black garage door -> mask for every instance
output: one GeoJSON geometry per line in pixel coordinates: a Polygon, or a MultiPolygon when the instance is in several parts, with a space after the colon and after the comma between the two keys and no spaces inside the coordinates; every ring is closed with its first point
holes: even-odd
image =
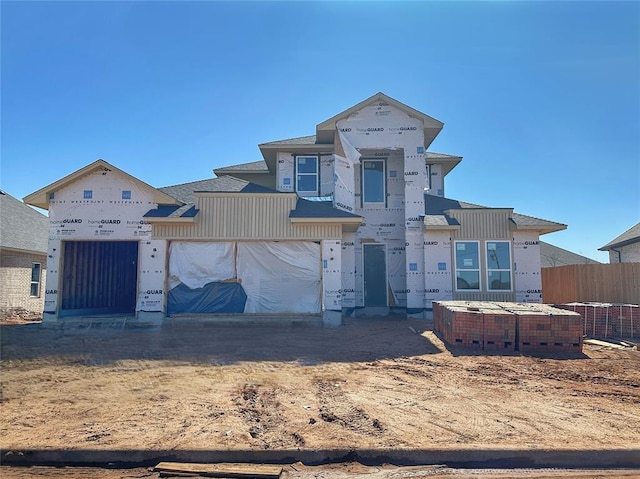
{"type": "Polygon", "coordinates": [[[61,295],[61,316],[71,316],[93,314],[133,314],[135,310],[137,283],[138,243],[125,241],[65,241],[63,253],[63,275],[61,295]]]}

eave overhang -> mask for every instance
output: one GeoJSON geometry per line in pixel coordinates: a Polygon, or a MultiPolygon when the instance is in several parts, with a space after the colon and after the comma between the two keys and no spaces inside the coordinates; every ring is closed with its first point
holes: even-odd
{"type": "Polygon", "coordinates": [[[271,144],[267,143],[258,145],[270,173],[275,174],[277,167],[277,152],[291,153],[318,154],[318,155],[329,154],[333,154],[334,146],[332,142],[322,144],[318,143],[308,144],[310,143],[292,144],[271,144]]]}

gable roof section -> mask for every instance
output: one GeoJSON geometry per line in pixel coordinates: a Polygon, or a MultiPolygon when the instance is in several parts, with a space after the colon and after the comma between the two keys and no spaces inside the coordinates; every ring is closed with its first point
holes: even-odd
{"type": "MultiPolygon", "coordinates": [[[[449,210],[462,209],[496,209],[452,199],[425,194],[425,226],[442,224],[442,219],[432,218],[435,216],[443,216],[449,221],[454,220],[445,213],[449,210]]],[[[564,230],[567,226],[563,224],[513,212],[510,219],[515,228],[519,230],[528,230],[537,231],[543,234],[564,230]]]]}
{"type": "Polygon", "coordinates": [[[25,203],[48,210],[50,193],[54,192],[96,171],[102,171],[106,170],[115,171],[141,186],[144,189],[151,190],[153,197],[153,201],[158,204],[179,204],[179,200],[155,188],[135,177],[101,159],[97,160],[51,184],[23,198],[25,203]]]}
{"type": "Polygon", "coordinates": [[[16,250],[40,254],[46,254],[48,241],[48,227],[49,221],[48,217],[30,207],[24,203],[5,192],[0,189],[0,248],[16,250]]]}
{"type": "Polygon", "coordinates": [[[577,264],[600,264],[600,262],[584,256],[574,253],[570,251],[542,241],[539,241],[541,261],[541,267],[550,267],[577,264]]]}
{"type": "Polygon", "coordinates": [[[430,144],[444,126],[444,123],[388,96],[381,92],[379,92],[366,99],[317,125],[316,129],[317,143],[332,143],[337,122],[350,116],[350,115],[375,102],[384,102],[389,104],[402,111],[410,116],[423,121],[424,125],[424,133],[425,145],[430,144]]]}
{"type": "Polygon", "coordinates": [[[600,251],[607,251],[611,250],[615,248],[626,246],[640,241],[640,222],[623,233],[605,245],[597,249],[600,251]]]}

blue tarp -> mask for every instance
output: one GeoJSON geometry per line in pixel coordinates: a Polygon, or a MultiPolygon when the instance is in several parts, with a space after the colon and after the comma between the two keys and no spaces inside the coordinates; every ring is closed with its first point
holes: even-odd
{"type": "Polygon", "coordinates": [[[169,315],[187,313],[244,313],[247,296],[241,284],[235,283],[211,282],[200,288],[192,289],[182,283],[170,290],[168,294],[168,299],[167,310],[169,315]]]}

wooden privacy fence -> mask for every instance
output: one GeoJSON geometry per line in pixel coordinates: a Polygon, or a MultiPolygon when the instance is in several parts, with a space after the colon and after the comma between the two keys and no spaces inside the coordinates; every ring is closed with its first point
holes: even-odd
{"type": "Polygon", "coordinates": [[[618,303],[640,304],[640,263],[616,263],[612,264],[581,264],[542,268],[542,280],[543,302],[549,304],[557,304],[573,302],[595,302],[618,303]]]}

